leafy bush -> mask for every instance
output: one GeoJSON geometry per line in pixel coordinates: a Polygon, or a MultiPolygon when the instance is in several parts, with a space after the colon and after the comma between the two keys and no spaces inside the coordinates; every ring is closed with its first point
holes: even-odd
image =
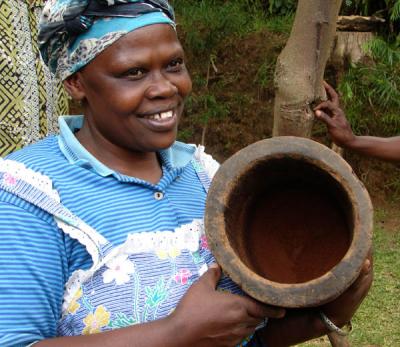
{"type": "Polygon", "coordinates": [[[282,33],[286,34],[290,34],[293,24],[295,16],[294,12],[289,14],[277,16],[271,16],[267,18],[266,25],[265,25],[268,30],[272,32],[282,33]]]}
{"type": "Polygon", "coordinates": [[[278,15],[278,16],[291,14],[296,10],[297,0],[242,0],[248,6],[255,6],[262,9],[266,13],[270,15],[278,15]]]}
{"type": "Polygon", "coordinates": [[[365,48],[371,59],[369,63],[362,63],[351,66],[349,70],[340,83],[339,88],[344,100],[348,117],[355,131],[362,133],[371,133],[383,135],[392,135],[400,133],[400,116],[398,112],[400,108],[400,40],[390,43],[381,38],[376,38],[369,43],[365,48]]]}
{"type": "Polygon", "coordinates": [[[268,10],[271,15],[287,15],[292,13],[295,11],[297,2],[296,0],[269,0],[268,3],[268,10]]]}
{"type": "Polygon", "coordinates": [[[348,117],[355,131],[362,133],[370,133],[384,135],[392,135],[400,133],[400,116],[398,112],[400,105],[400,40],[399,36],[400,12],[400,0],[345,0],[343,6],[343,14],[377,15],[386,19],[387,24],[383,33],[386,38],[376,38],[366,45],[365,49],[371,59],[370,61],[351,66],[341,82],[339,87],[346,105],[348,117]]]}
{"type": "Polygon", "coordinates": [[[239,36],[252,31],[256,13],[255,7],[246,11],[243,10],[244,3],[240,1],[234,1],[224,2],[216,0],[201,0],[197,1],[181,0],[176,0],[172,2],[176,10],[178,18],[178,24],[182,29],[185,36],[184,41],[190,52],[197,56],[199,55],[203,57],[212,54],[216,50],[218,45],[229,37],[239,36]]]}

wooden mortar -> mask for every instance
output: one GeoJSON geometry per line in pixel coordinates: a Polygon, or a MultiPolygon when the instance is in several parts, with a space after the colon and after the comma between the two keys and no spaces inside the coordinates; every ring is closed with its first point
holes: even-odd
{"type": "Polygon", "coordinates": [[[223,269],[247,294],[264,303],[289,308],[318,306],[334,299],[346,290],[357,278],[372,243],[372,207],[369,195],[348,164],[337,154],[325,146],[308,139],[288,136],[259,141],[238,152],[223,163],[214,178],[208,194],[205,217],[206,233],[210,247],[217,261],[223,269]]]}

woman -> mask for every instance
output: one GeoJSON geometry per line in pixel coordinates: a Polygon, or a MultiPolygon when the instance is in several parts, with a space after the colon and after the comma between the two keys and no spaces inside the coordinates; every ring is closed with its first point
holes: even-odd
{"type": "Polygon", "coordinates": [[[68,103],[65,91],[59,81],[53,78],[41,59],[37,42],[38,22],[44,4],[44,0],[3,0],[0,4],[0,100],[0,156],[6,155],[17,149],[34,142],[58,131],[57,120],[58,116],[68,112],[68,103]]]}
{"type": "MultiPolygon", "coordinates": [[[[184,53],[176,35],[172,9],[165,0],[123,1],[79,1],[53,0],[46,6],[40,39],[44,58],[63,80],[70,95],[83,104],[84,117],[65,117],[60,119],[60,136],[48,138],[10,156],[1,163],[0,226],[0,345],[71,346],[208,346],[261,345],[284,346],[324,334],[329,331],[316,310],[285,313],[283,309],[267,306],[241,294],[239,290],[214,264],[204,236],[202,217],[208,184],[219,165],[201,149],[175,141],[179,119],[182,114],[185,99],[191,91],[191,82],[184,63],[184,53]],[[266,317],[274,318],[265,326],[266,317]]],[[[349,321],[368,290],[372,274],[368,260],[360,277],[344,295],[320,309],[339,326],[349,321]]]]}

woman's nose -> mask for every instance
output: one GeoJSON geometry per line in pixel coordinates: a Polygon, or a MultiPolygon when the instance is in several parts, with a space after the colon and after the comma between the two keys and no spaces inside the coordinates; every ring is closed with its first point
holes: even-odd
{"type": "Polygon", "coordinates": [[[147,89],[146,93],[148,98],[152,99],[157,98],[166,98],[171,97],[177,94],[178,90],[177,86],[173,83],[161,73],[156,73],[152,76],[151,85],[147,89]]]}

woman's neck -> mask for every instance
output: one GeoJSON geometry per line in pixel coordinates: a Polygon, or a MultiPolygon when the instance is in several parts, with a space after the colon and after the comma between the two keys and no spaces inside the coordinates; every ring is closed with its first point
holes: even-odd
{"type": "Polygon", "coordinates": [[[162,176],[162,167],[158,156],[156,152],[138,152],[117,146],[103,138],[95,137],[91,134],[88,134],[83,128],[74,134],[78,140],[95,158],[108,167],[115,171],[125,175],[138,178],[149,182],[155,184],[159,182],[162,176]]]}

